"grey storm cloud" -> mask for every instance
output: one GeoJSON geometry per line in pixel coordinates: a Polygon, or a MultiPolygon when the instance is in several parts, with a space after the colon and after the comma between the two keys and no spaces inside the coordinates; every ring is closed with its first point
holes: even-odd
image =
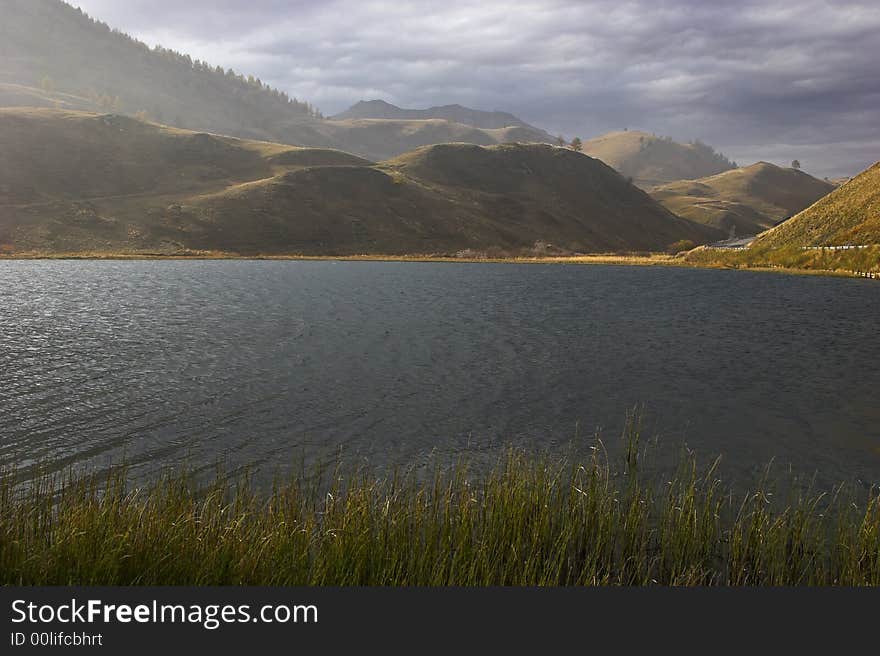
{"type": "Polygon", "coordinates": [[[815,175],[853,174],[880,158],[880,65],[880,4],[876,1],[762,0],[719,3],[693,0],[560,0],[443,2],[228,0],[70,0],[91,15],[152,44],[160,44],[258,77],[333,114],[362,99],[380,98],[408,108],[457,103],[479,108],[506,110],[552,132],[588,137],[623,127],[643,129],[682,140],[702,139],[743,164],[762,159],[783,164],[797,157],[815,175]]]}

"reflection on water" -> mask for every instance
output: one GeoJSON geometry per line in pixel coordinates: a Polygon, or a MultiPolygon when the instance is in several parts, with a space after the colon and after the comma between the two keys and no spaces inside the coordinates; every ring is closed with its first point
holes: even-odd
{"type": "Polygon", "coordinates": [[[644,403],[647,431],[676,446],[685,441],[704,454],[723,453],[728,466],[746,471],[771,459],[809,471],[880,481],[880,285],[873,281],[666,268],[416,263],[210,261],[179,262],[0,261],[0,464],[19,466],[35,461],[100,465],[125,459],[143,472],[170,463],[250,465],[279,468],[302,457],[330,457],[340,449],[374,461],[415,462],[431,453],[490,452],[506,443],[556,448],[601,426],[609,435],[619,431],[627,408],[644,403]]]}

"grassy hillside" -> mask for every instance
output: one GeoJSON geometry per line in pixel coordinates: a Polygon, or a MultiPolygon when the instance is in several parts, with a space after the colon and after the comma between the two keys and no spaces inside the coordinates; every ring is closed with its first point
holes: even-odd
{"type": "Polygon", "coordinates": [[[264,156],[278,147],[167,128],[116,115],[95,115],[69,111],[0,109],[0,204],[16,204],[142,193],[159,190],[168,191],[187,190],[207,181],[231,180],[243,177],[266,177],[272,170],[264,156]]]}
{"type": "Polygon", "coordinates": [[[405,152],[422,146],[441,143],[460,142],[482,145],[492,145],[500,142],[488,131],[439,119],[425,120],[351,119],[349,120],[328,122],[336,139],[352,152],[360,154],[369,153],[370,159],[379,160],[390,158],[405,152]]]}
{"type": "Polygon", "coordinates": [[[527,253],[540,244],[565,251],[659,250],[680,239],[704,241],[715,236],[698,226],[671,215],[601,162],[564,149],[538,145],[473,146],[465,143],[425,147],[373,167],[308,168],[199,198],[190,216],[208,215],[222,230],[200,236],[198,247],[243,252],[264,251],[269,243],[279,252],[300,252],[320,254],[374,253],[452,253],[463,250],[527,253]],[[247,226],[248,243],[228,238],[232,226],[247,226]]]}
{"type": "Polygon", "coordinates": [[[0,204],[19,204],[58,200],[83,200],[97,197],[192,190],[244,179],[264,178],[288,167],[337,164],[366,164],[366,160],[338,151],[295,147],[180,130],[119,115],[102,115],[62,110],[0,108],[0,204]]]}
{"type": "Polygon", "coordinates": [[[363,155],[374,160],[384,160],[423,146],[447,143],[467,143],[479,145],[491,145],[516,142],[527,143],[548,143],[553,140],[547,133],[529,126],[515,125],[493,128],[483,128],[439,118],[402,119],[380,118],[353,118],[349,119],[324,121],[321,129],[336,143],[343,144],[346,150],[363,155]]]}
{"type": "Polygon", "coordinates": [[[755,245],[763,247],[799,246],[816,246],[880,244],[880,161],[868,169],[786,222],[760,236],[755,245]]]}
{"type": "Polygon", "coordinates": [[[455,106],[434,109],[437,116],[409,116],[390,123],[365,120],[324,121],[319,111],[307,102],[296,100],[252,77],[218,67],[160,47],[152,48],[91,18],[60,0],[0,0],[0,106],[60,108],[135,116],[171,126],[273,142],[340,149],[374,160],[393,156],[422,145],[455,141],[491,144],[514,138],[524,141],[548,141],[549,135],[519,121],[508,124],[503,113],[482,112],[455,106]],[[517,127],[516,133],[504,128],[517,127]]]}
{"type": "Polygon", "coordinates": [[[49,251],[179,250],[183,244],[158,238],[156,231],[166,218],[179,213],[179,203],[192,195],[220,190],[245,181],[257,180],[307,166],[370,165],[368,161],[341,151],[298,147],[219,136],[166,127],[119,115],[103,115],[65,110],[0,108],[0,252],[31,250],[49,251]]]}
{"type": "Polygon", "coordinates": [[[677,180],[702,178],[735,168],[734,164],[708,146],[699,142],[682,144],[644,132],[636,131],[621,131],[606,134],[583,143],[583,152],[608,164],[639,186],[645,189],[677,180]]]}
{"type": "Polygon", "coordinates": [[[804,270],[837,271],[876,276],[880,273],[880,161],[792,218],[759,235],[748,248],[739,249],[698,248],[687,254],[684,259],[692,264],[737,267],[781,267],[804,270]]]}
{"type": "Polygon", "coordinates": [[[834,185],[794,169],[785,169],[763,161],[750,166],[732,170],[697,180],[681,180],[654,188],[650,194],[674,213],[694,221],[715,227],[738,236],[753,235],[770,228],[809,206],[835,189],[834,185]]]}
{"type": "Polygon", "coordinates": [[[0,111],[0,249],[7,252],[146,252],[175,253],[190,250],[215,250],[247,254],[454,253],[465,249],[528,253],[539,242],[567,251],[663,250],[672,242],[687,239],[700,243],[719,237],[714,231],[674,216],[603,163],[570,150],[544,145],[477,146],[461,144],[427,147],[378,165],[344,152],[258,142],[170,128],[125,117],[58,110],[8,109],[0,111]]]}

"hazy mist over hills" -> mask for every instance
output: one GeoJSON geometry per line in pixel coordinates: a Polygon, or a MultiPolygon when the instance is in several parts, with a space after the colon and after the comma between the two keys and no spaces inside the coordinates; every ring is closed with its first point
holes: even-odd
{"type": "Polygon", "coordinates": [[[606,134],[586,141],[583,145],[583,152],[600,159],[634,181],[638,185],[646,189],[675,180],[699,178],[735,168],[735,163],[702,142],[696,141],[685,144],[678,143],[667,137],[660,137],[645,132],[625,130],[606,134]]]}
{"type": "Polygon", "coordinates": [[[880,121],[875,120],[880,78],[875,60],[880,48],[880,6],[872,0],[787,0],[710,3],[694,0],[615,2],[608,0],[541,2],[511,10],[507,2],[411,2],[394,5],[334,1],[321,3],[268,0],[196,0],[184,3],[167,0],[71,0],[86,11],[152,45],[158,43],[215,64],[253,74],[296,97],[308,99],[329,116],[343,111],[359,100],[381,99],[401,107],[430,107],[455,103],[481,109],[502,109],[552,133],[587,138],[628,127],[670,136],[683,144],[699,138],[740,163],[763,161],[785,166],[798,158],[806,171],[821,178],[854,175],[874,162],[880,149],[880,121]]]}
{"type": "Polygon", "coordinates": [[[162,46],[151,47],[57,0],[0,0],[4,20],[0,25],[0,106],[33,106],[120,113],[179,127],[282,143],[343,149],[371,159],[384,159],[426,144],[460,141],[488,145],[509,141],[547,142],[552,137],[508,114],[479,112],[462,107],[439,108],[446,112],[417,113],[413,117],[378,123],[365,118],[325,121],[320,111],[307,100],[298,99],[252,75],[220,66],[162,46]]]}

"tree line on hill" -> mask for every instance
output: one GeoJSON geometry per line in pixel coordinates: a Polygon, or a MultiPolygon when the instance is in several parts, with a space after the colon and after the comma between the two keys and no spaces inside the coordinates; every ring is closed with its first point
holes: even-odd
{"type": "Polygon", "coordinates": [[[77,108],[142,115],[156,121],[177,126],[218,130],[250,125],[265,130],[289,118],[323,118],[322,112],[312,104],[300,100],[254,76],[216,66],[177,51],[157,45],[153,47],[90,16],[80,9],[55,0],[3,0],[0,4],[4,20],[0,20],[0,59],[4,65],[0,71],[0,80],[33,86],[60,104],[77,108]]]}

